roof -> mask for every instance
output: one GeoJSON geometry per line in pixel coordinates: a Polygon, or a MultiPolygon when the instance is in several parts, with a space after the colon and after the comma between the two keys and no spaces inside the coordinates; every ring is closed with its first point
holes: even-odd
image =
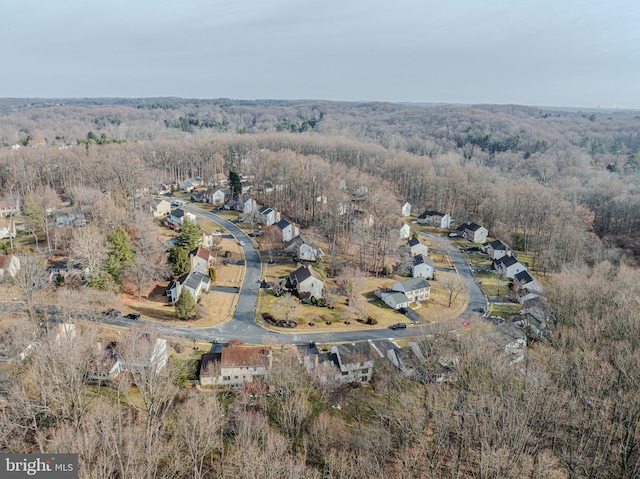
{"type": "Polygon", "coordinates": [[[488,243],[486,244],[495,250],[505,250],[509,249],[508,245],[500,240],[495,240],[488,243]]]}
{"type": "Polygon", "coordinates": [[[273,210],[272,208],[267,206],[263,206],[259,211],[260,214],[266,215],[270,214],[273,210]]]}
{"type": "Polygon", "coordinates": [[[170,205],[170,203],[166,200],[162,199],[154,202],[154,207],[157,207],[162,204],[165,203],[168,205],[170,205]]]}
{"type": "Polygon", "coordinates": [[[434,266],[434,262],[432,259],[421,254],[414,256],[413,259],[414,266],[417,266],[421,264],[426,264],[432,267],[434,266]]]}
{"type": "Polygon", "coordinates": [[[420,239],[413,237],[415,238],[410,238],[407,242],[407,244],[411,247],[416,246],[420,244],[421,244],[419,240],[420,239]]]}
{"type": "Polygon", "coordinates": [[[297,284],[301,283],[307,279],[312,276],[318,279],[321,279],[317,273],[312,269],[308,266],[300,266],[297,270],[290,274],[289,281],[293,284],[297,284]]]}
{"type": "Polygon", "coordinates": [[[358,364],[364,361],[370,361],[380,356],[372,347],[372,345],[367,341],[353,342],[355,343],[339,344],[335,346],[336,350],[340,357],[340,362],[343,364],[356,363],[358,364]]]}
{"type": "Polygon", "coordinates": [[[518,273],[514,276],[514,280],[516,280],[521,284],[527,284],[531,282],[535,281],[535,278],[526,270],[519,273],[518,273]]]}
{"type": "Polygon", "coordinates": [[[209,261],[213,255],[210,251],[204,248],[200,247],[198,247],[190,252],[188,256],[196,256],[207,261],[209,261]]]}
{"type": "Polygon", "coordinates": [[[170,214],[173,216],[177,218],[179,218],[184,217],[186,213],[183,209],[179,208],[177,208],[170,214]]]}
{"type": "Polygon", "coordinates": [[[431,216],[438,216],[442,217],[445,216],[445,213],[440,212],[433,210],[426,210],[417,218],[422,219],[424,219],[431,216]]]}
{"type": "Polygon", "coordinates": [[[270,348],[262,346],[234,346],[232,347],[226,347],[222,349],[221,358],[221,365],[226,367],[243,366],[268,366],[271,352],[270,348]]]}
{"type": "Polygon", "coordinates": [[[279,228],[281,230],[283,230],[292,224],[287,220],[285,219],[282,219],[276,223],[275,222],[275,226],[279,228]]]}
{"type": "Polygon", "coordinates": [[[175,282],[169,285],[169,289],[172,289],[172,285],[175,285],[175,283],[179,283],[194,290],[195,290],[203,283],[209,284],[210,278],[207,276],[198,272],[192,272],[183,275],[178,278],[175,282]]]}
{"type": "Polygon", "coordinates": [[[392,291],[386,291],[380,293],[381,298],[385,297],[389,297],[393,299],[396,304],[409,303],[410,301],[409,299],[404,292],[392,291]]]}
{"type": "Polygon", "coordinates": [[[511,256],[505,256],[495,261],[495,264],[505,266],[503,267],[507,268],[518,263],[518,261],[515,257],[511,256]]]}
{"type": "Polygon", "coordinates": [[[398,291],[406,292],[418,290],[426,288],[431,288],[427,280],[423,278],[412,278],[393,284],[393,290],[398,291]]]}
{"type": "Polygon", "coordinates": [[[483,227],[482,226],[475,223],[472,223],[468,222],[458,226],[455,231],[465,231],[463,230],[476,231],[483,227]]]}

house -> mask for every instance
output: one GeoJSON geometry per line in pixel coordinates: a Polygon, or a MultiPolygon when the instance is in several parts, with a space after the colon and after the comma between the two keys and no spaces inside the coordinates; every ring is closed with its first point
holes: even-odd
{"type": "Polygon", "coordinates": [[[526,270],[525,270],[518,273],[513,276],[513,290],[517,292],[518,291],[526,288],[530,291],[533,291],[541,293],[543,292],[543,286],[526,270]]]}
{"type": "Polygon", "coordinates": [[[254,383],[263,383],[267,381],[272,362],[272,356],[270,347],[260,346],[225,346],[220,349],[204,354],[202,358],[199,376],[201,385],[216,385],[237,387],[254,383]]]}
{"type": "Polygon", "coordinates": [[[394,283],[392,286],[393,291],[404,293],[411,302],[417,302],[427,300],[430,295],[430,286],[426,279],[422,278],[414,278],[394,283]]]}
{"type": "Polygon", "coordinates": [[[89,367],[88,376],[90,380],[102,382],[114,379],[119,374],[123,371],[123,361],[118,357],[117,350],[117,344],[113,341],[100,341],[95,344],[94,358],[89,367]]]}
{"type": "Polygon", "coordinates": [[[420,242],[418,238],[410,238],[407,242],[407,246],[409,249],[411,256],[415,256],[421,254],[427,257],[429,250],[428,246],[420,242]]]}
{"type": "Polygon", "coordinates": [[[81,207],[77,206],[75,207],[71,207],[56,209],[51,214],[55,220],[55,227],[80,227],[86,225],[86,219],[81,207]]]}
{"type": "Polygon", "coordinates": [[[409,225],[405,223],[400,229],[400,239],[406,239],[410,237],[411,231],[410,227],[409,225]]]}
{"type": "Polygon", "coordinates": [[[6,218],[0,217],[0,239],[15,238],[17,234],[16,225],[15,227],[15,222],[12,217],[6,218]]]}
{"type": "Polygon", "coordinates": [[[465,238],[472,242],[479,243],[485,243],[488,235],[488,230],[481,226],[475,223],[468,222],[458,226],[456,230],[457,234],[461,237],[465,238]]]}
{"type": "Polygon", "coordinates": [[[410,303],[409,298],[405,294],[401,292],[391,291],[376,291],[375,295],[382,300],[382,301],[393,309],[398,310],[404,308],[408,308],[410,303]]]}
{"type": "Polygon", "coordinates": [[[197,188],[203,186],[204,183],[201,177],[193,177],[185,180],[179,183],[178,189],[183,190],[186,192],[191,192],[197,188]]]}
{"type": "Polygon", "coordinates": [[[14,200],[10,199],[0,201],[0,217],[16,216],[20,215],[20,202],[18,198],[14,200]]]}
{"type": "Polygon", "coordinates": [[[289,275],[287,287],[290,289],[295,290],[298,296],[301,297],[310,296],[308,297],[323,298],[324,282],[317,272],[315,272],[310,266],[302,266],[289,275]]]}
{"type": "Polygon", "coordinates": [[[136,351],[130,354],[125,358],[120,358],[123,369],[133,373],[145,371],[150,371],[158,373],[164,369],[168,363],[169,356],[168,353],[168,343],[166,339],[160,338],[154,338],[148,334],[142,332],[137,339],[136,351]]]}
{"type": "Polygon", "coordinates": [[[493,266],[495,271],[501,276],[507,278],[513,278],[517,274],[523,271],[527,271],[527,267],[518,261],[515,257],[511,256],[503,256],[503,257],[495,261],[493,266]]]}
{"type": "Polygon", "coordinates": [[[181,208],[177,208],[171,212],[167,219],[168,222],[178,227],[182,225],[185,219],[194,223],[196,223],[197,218],[194,214],[185,210],[181,208]]]}
{"type": "Polygon", "coordinates": [[[413,257],[413,263],[412,274],[413,278],[422,278],[433,279],[434,267],[434,261],[430,258],[424,255],[420,254],[413,257]]]}
{"type": "Polygon", "coordinates": [[[397,347],[388,349],[386,353],[387,359],[399,369],[405,376],[414,377],[420,379],[422,374],[420,372],[422,365],[426,360],[418,344],[414,342],[410,342],[407,347],[399,348],[397,347]]]}
{"type": "Polygon", "coordinates": [[[208,250],[202,247],[198,247],[189,253],[189,257],[191,266],[191,272],[197,272],[207,276],[209,276],[209,269],[214,265],[216,257],[208,250]]]}
{"type": "Polygon", "coordinates": [[[243,195],[239,195],[238,197],[229,201],[225,203],[224,208],[228,210],[240,211],[245,214],[249,214],[257,211],[257,204],[255,199],[249,196],[243,195]]]}
{"type": "Polygon", "coordinates": [[[285,219],[282,219],[273,225],[277,230],[282,237],[283,242],[287,242],[291,240],[299,235],[299,228],[294,224],[285,219]]]}
{"type": "Polygon", "coordinates": [[[323,250],[305,241],[297,246],[296,252],[296,256],[298,260],[305,261],[317,261],[318,257],[324,256],[323,250]]]}
{"type": "Polygon", "coordinates": [[[202,292],[207,290],[210,286],[210,276],[197,272],[191,272],[181,276],[174,281],[170,283],[165,293],[172,303],[175,303],[179,298],[183,288],[185,288],[192,296],[195,301],[198,302],[201,296],[202,292]]]}
{"type": "Polygon", "coordinates": [[[213,177],[212,179],[215,186],[223,186],[227,184],[228,182],[227,176],[223,173],[216,173],[213,177]]]}
{"type": "Polygon", "coordinates": [[[432,210],[427,210],[417,217],[417,224],[429,225],[437,227],[446,229],[450,228],[451,223],[452,219],[449,214],[436,211],[432,210]]]}
{"type": "Polygon", "coordinates": [[[264,206],[259,210],[259,220],[262,225],[266,226],[270,226],[280,221],[281,220],[280,213],[274,209],[264,206]]]}
{"type": "Polygon", "coordinates": [[[225,190],[217,188],[210,188],[205,191],[197,195],[196,198],[197,201],[209,203],[209,204],[220,205],[224,204],[226,198],[231,194],[230,190],[226,189],[225,190]]]}
{"type": "Polygon", "coordinates": [[[8,277],[14,278],[16,274],[20,268],[20,262],[18,257],[13,255],[0,255],[0,282],[5,280],[8,277]]]}
{"type": "Polygon", "coordinates": [[[49,274],[49,282],[61,284],[71,281],[84,282],[90,277],[90,269],[81,262],[73,260],[70,258],[63,258],[53,263],[47,270],[49,274]]]}
{"type": "Polygon", "coordinates": [[[511,256],[511,250],[507,244],[500,240],[495,240],[490,242],[485,242],[482,246],[482,251],[487,254],[492,260],[496,260],[501,258],[504,256],[511,256]]]}
{"type": "Polygon", "coordinates": [[[154,218],[161,218],[166,216],[171,213],[171,204],[167,201],[163,199],[155,202],[151,206],[151,211],[154,218]]]}
{"type": "Polygon", "coordinates": [[[175,185],[176,186],[174,182],[167,181],[163,181],[158,184],[155,188],[155,190],[156,194],[161,195],[165,195],[170,194],[172,193],[172,189],[175,189],[175,185]]]}
{"type": "Polygon", "coordinates": [[[366,341],[361,341],[356,343],[344,344],[340,344],[332,346],[331,351],[337,360],[340,371],[340,376],[339,378],[341,382],[370,382],[373,371],[374,361],[379,355],[373,348],[370,342],[366,341]]]}
{"type": "Polygon", "coordinates": [[[410,216],[411,212],[411,204],[407,202],[406,202],[402,205],[401,209],[401,213],[403,217],[407,217],[410,216]]]}

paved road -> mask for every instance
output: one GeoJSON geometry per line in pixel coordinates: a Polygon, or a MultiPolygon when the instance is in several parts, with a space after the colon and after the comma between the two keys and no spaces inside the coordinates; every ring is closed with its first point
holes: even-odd
{"type": "Polygon", "coordinates": [[[442,250],[449,254],[464,286],[467,291],[469,298],[469,305],[463,313],[464,317],[473,313],[481,308],[487,309],[487,300],[483,293],[462,253],[448,238],[434,235],[420,231],[420,234],[427,237],[442,250]]]}

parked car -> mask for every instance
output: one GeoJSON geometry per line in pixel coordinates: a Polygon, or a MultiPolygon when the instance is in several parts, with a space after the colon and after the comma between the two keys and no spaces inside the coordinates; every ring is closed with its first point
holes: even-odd
{"type": "Polygon", "coordinates": [[[402,329],[406,329],[407,326],[406,323],[398,323],[391,326],[392,331],[393,330],[402,329]]]}
{"type": "Polygon", "coordinates": [[[244,241],[239,241],[239,245],[241,246],[245,246],[245,245],[244,241]]]}
{"type": "Polygon", "coordinates": [[[134,320],[134,321],[139,319],[140,317],[140,313],[130,313],[126,315],[126,317],[127,319],[134,320]]]}

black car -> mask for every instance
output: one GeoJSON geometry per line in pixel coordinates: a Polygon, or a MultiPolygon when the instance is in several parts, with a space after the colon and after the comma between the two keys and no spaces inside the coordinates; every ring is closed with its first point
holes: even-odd
{"type": "Polygon", "coordinates": [[[391,326],[392,331],[393,330],[402,329],[406,329],[407,326],[406,323],[398,323],[391,326]]]}
{"type": "Polygon", "coordinates": [[[134,320],[134,321],[139,319],[140,317],[140,313],[130,313],[126,315],[126,317],[127,319],[134,320]]]}
{"type": "Polygon", "coordinates": [[[118,310],[112,308],[105,311],[104,312],[105,315],[113,317],[118,317],[122,316],[122,313],[118,310]]]}

